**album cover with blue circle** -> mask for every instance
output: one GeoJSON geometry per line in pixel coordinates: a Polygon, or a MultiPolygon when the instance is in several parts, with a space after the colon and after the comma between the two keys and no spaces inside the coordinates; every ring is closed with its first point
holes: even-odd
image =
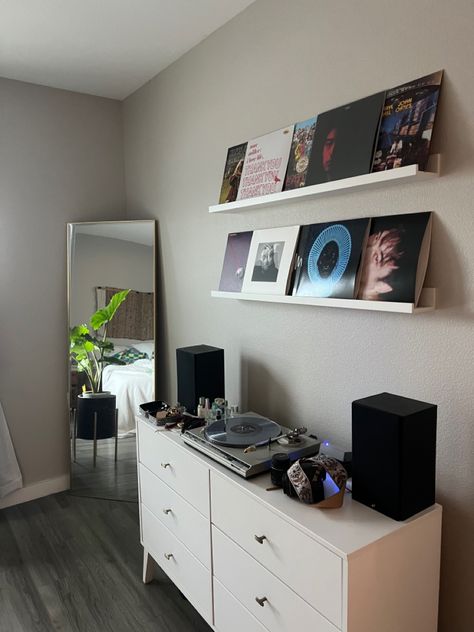
{"type": "Polygon", "coordinates": [[[323,298],[354,298],[357,294],[357,287],[358,275],[362,256],[368,236],[370,224],[370,218],[307,225],[302,227],[297,252],[295,272],[292,295],[297,296],[307,296],[323,298]]]}

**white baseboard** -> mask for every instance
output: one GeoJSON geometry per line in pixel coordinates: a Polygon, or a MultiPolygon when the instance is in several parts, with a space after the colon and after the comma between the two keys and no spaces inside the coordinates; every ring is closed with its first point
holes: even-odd
{"type": "Polygon", "coordinates": [[[13,492],[0,500],[0,509],[23,503],[52,494],[64,491],[70,488],[70,478],[69,473],[58,477],[44,480],[24,487],[13,492]]]}

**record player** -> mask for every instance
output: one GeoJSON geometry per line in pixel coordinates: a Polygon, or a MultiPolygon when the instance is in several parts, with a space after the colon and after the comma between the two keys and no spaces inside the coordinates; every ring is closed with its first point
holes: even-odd
{"type": "Polygon", "coordinates": [[[270,469],[272,456],[277,453],[286,453],[292,461],[302,457],[317,454],[321,442],[315,438],[305,434],[306,428],[292,429],[284,427],[269,419],[251,413],[247,413],[210,423],[207,427],[187,430],[182,434],[184,442],[245,478],[249,478],[270,469]]]}

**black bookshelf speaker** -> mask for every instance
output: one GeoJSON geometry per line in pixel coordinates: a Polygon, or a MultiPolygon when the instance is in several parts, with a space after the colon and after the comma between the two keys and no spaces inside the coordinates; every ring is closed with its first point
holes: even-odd
{"type": "Polygon", "coordinates": [[[437,406],[388,393],[383,393],[352,402],[352,498],[396,520],[404,520],[435,503],[436,434],[437,414],[437,406]]]}
{"type": "Polygon", "coordinates": [[[224,375],[224,350],[219,348],[206,345],[197,345],[188,347],[176,349],[177,367],[177,397],[180,404],[185,406],[188,412],[196,414],[199,397],[203,396],[210,399],[211,403],[216,397],[225,398],[224,375]]]}

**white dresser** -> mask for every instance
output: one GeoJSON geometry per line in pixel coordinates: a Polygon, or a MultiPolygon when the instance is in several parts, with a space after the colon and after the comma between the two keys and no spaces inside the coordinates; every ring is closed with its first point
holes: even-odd
{"type": "Polygon", "coordinates": [[[405,522],[396,522],[356,502],[347,494],[342,508],[319,510],[286,497],[282,491],[266,491],[270,484],[269,475],[260,475],[248,482],[184,444],[177,432],[159,431],[149,422],[138,418],[138,445],[141,541],[144,548],[144,582],[153,580],[154,561],[160,566],[209,624],[219,632],[396,632],[437,632],[437,622],[441,531],[441,508],[438,504],[405,522]]]}

